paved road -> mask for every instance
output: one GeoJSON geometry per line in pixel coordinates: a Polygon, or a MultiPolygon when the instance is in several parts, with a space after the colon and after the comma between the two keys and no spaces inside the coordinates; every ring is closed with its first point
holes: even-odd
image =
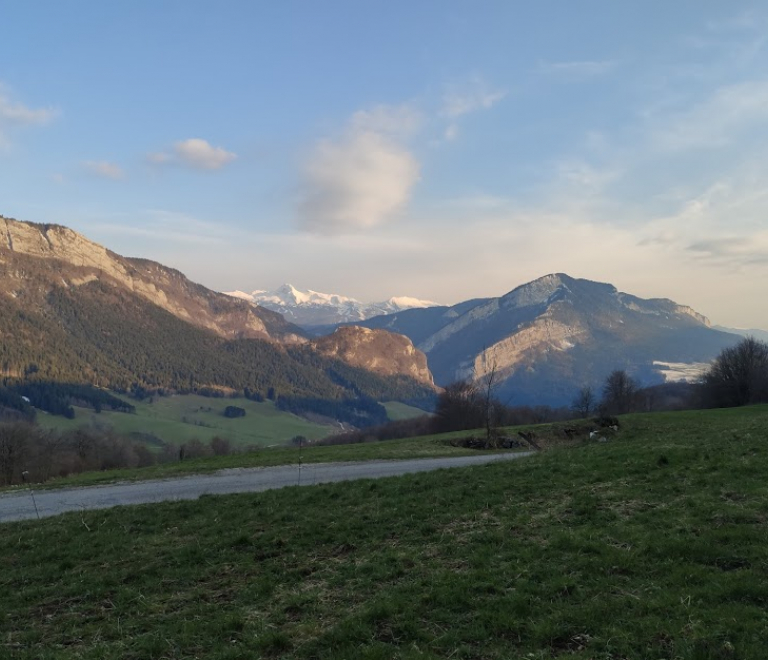
{"type": "MultiPolygon", "coordinates": [[[[443,458],[339,463],[305,464],[301,469],[296,465],[261,468],[245,468],[224,470],[210,474],[167,479],[117,483],[99,486],[45,490],[34,493],[40,517],[45,517],[71,511],[106,508],[121,505],[152,503],[166,501],[196,499],[204,494],[225,494],[260,491],[295,485],[308,485],[366,478],[378,478],[439,469],[483,464],[495,461],[518,459],[533,452],[522,452],[443,458]]],[[[37,515],[29,491],[25,489],[0,495],[0,523],[33,518],[37,515]]]]}

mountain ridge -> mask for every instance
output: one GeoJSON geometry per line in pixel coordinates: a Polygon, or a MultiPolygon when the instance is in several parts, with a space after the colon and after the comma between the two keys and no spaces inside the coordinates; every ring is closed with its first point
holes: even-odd
{"type": "Polygon", "coordinates": [[[227,292],[227,295],[242,299],[281,314],[289,321],[307,330],[312,331],[322,327],[365,320],[379,315],[395,313],[406,309],[434,307],[437,303],[406,296],[394,296],[382,302],[365,303],[353,298],[338,294],[317,292],[311,289],[299,289],[289,284],[284,284],[273,291],[259,290],[248,293],[239,290],[227,292]]]}
{"type": "MultiPolygon", "coordinates": [[[[311,397],[338,398],[362,395],[397,400],[425,400],[435,395],[430,376],[417,381],[410,376],[420,356],[405,337],[396,347],[403,352],[399,369],[390,372],[369,370],[349,352],[326,356],[314,348],[304,330],[286,321],[282,315],[210,290],[191,281],[179,271],[149,260],[123,257],[61,225],[31,223],[0,217],[0,300],[4,301],[0,324],[0,373],[7,380],[46,379],[58,382],[83,382],[122,390],[219,391],[226,392],[250,390],[265,396],[267,391],[311,397]]],[[[393,348],[389,332],[378,330],[372,341],[393,348]]]]}
{"type": "MultiPolygon", "coordinates": [[[[147,259],[124,257],[62,225],[26,222],[0,216],[0,230],[5,238],[4,252],[66,263],[67,269],[52,269],[49,285],[61,283],[72,286],[77,286],[99,279],[108,278],[181,319],[227,338],[247,337],[265,339],[277,339],[283,342],[306,342],[306,333],[269,310],[254,307],[219,294],[191,281],[179,271],[147,259]]],[[[6,269],[6,281],[13,278],[14,273],[6,269]]],[[[23,277],[16,277],[18,285],[23,285],[23,277]]],[[[6,256],[5,263],[13,260],[6,256]]]]}
{"type": "Polygon", "coordinates": [[[735,336],[712,329],[708,319],[691,308],[668,299],[644,299],[619,291],[611,284],[575,278],[563,273],[553,273],[519,286],[500,297],[467,301],[456,306],[407,311],[360,322],[366,327],[386,329],[408,335],[417,347],[425,353],[436,383],[443,386],[456,379],[480,380],[494,370],[502,396],[521,402],[567,404],[577,388],[584,384],[598,386],[611,370],[622,367],[650,385],[663,380],[663,369],[653,362],[688,363],[708,362],[723,348],[736,342],[735,336]]]}

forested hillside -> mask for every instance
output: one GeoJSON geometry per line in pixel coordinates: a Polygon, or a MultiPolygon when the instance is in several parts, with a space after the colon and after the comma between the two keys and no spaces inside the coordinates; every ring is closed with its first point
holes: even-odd
{"type": "Polygon", "coordinates": [[[431,389],[405,377],[383,377],[318,354],[306,346],[285,346],[256,339],[225,340],[211,332],[189,324],[135,294],[95,281],[76,287],[51,289],[41,311],[23,309],[21,301],[12,299],[5,303],[5,313],[0,316],[0,363],[5,381],[38,380],[92,384],[121,391],[141,391],[172,390],[182,392],[224,389],[270,393],[333,398],[362,394],[378,399],[423,400],[433,395],[431,389]]]}

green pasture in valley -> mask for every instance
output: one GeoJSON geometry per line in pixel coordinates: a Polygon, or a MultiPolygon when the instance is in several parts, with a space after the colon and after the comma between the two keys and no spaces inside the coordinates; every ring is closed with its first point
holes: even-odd
{"type": "Polygon", "coordinates": [[[228,439],[237,447],[252,445],[264,447],[275,444],[283,444],[299,434],[311,440],[324,437],[334,430],[332,426],[314,423],[292,414],[277,410],[271,401],[256,402],[243,398],[214,398],[195,395],[176,395],[165,397],[154,397],[140,402],[127,398],[136,408],[136,414],[107,411],[96,413],[90,408],[75,407],[76,415],[72,420],[38,411],[37,420],[41,426],[65,430],[86,426],[111,429],[120,434],[138,433],[154,435],[166,442],[178,444],[198,439],[205,443],[218,436],[228,439]],[[227,418],[222,414],[227,406],[235,406],[245,409],[245,417],[227,418]]]}
{"type": "Polygon", "coordinates": [[[422,416],[428,413],[421,409],[400,402],[396,402],[385,402],[382,404],[386,409],[389,420],[396,421],[422,416]]]}

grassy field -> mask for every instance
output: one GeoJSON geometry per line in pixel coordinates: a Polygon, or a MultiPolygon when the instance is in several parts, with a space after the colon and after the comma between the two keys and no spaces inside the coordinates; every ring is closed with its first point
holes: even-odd
{"type": "Polygon", "coordinates": [[[2,525],[0,536],[0,657],[28,660],[81,659],[422,658],[548,658],[632,660],[764,659],[768,632],[768,406],[736,410],[627,416],[614,440],[577,447],[554,449],[523,461],[380,480],[356,482],[65,515],[47,520],[2,525]]]}
{"type": "Polygon", "coordinates": [[[382,404],[385,408],[388,416],[390,420],[395,421],[414,418],[427,414],[424,410],[399,402],[393,402],[385,402],[382,404]]]}
{"type": "Polygon", "coordinates": [[[139,433],[151,433],[166,442],[180,444],[196,438],[206,443],[215,436],[227,438],[236,446],[283,444],[298,434],[312,440],[324,437],[333,431],[333,427],[310,422],[292,414],[276,410],[273,403],[269,401],[259,403],[243,398],[213,398],[194,395],[177,395],[168,397],[154,397],[152,403],[130,400],[136,408],[136,414],[106,411],[97,414],[91,409],[75,407],[76,417],[72,420],[38,411],[37,421],[41,426],[63,430],[75,429],[84,425],[100,428],[111,428],[120,434],[139,433]],[[247,412],[244,417],[231,419],[223,416],[224,409],[229,405],[243,408],[247,412]]]}

